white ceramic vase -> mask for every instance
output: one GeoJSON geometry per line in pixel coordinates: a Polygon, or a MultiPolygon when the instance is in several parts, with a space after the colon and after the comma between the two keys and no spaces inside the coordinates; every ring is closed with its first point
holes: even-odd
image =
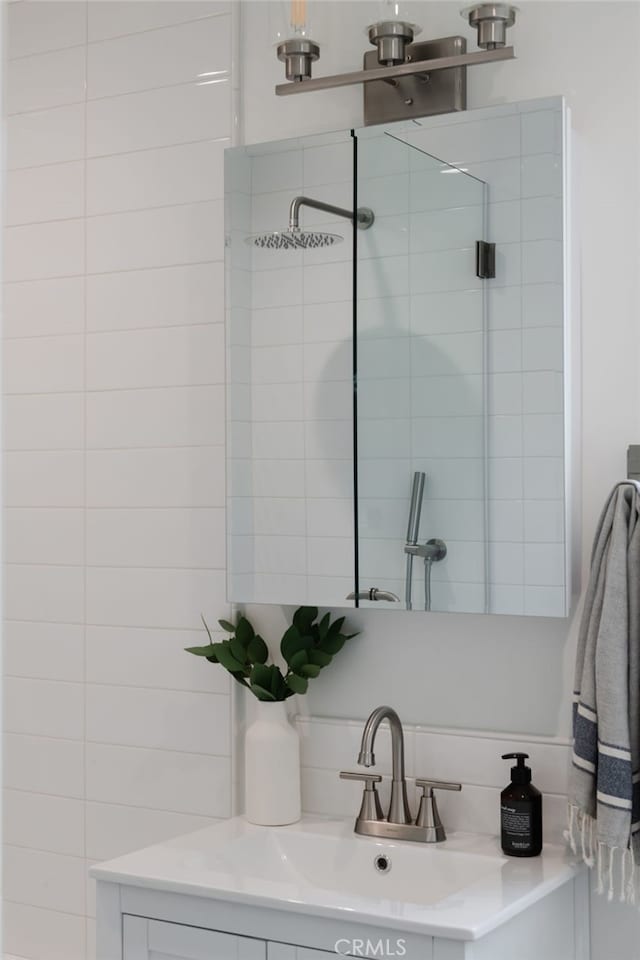
{"type": "Polygon", "coordinates": [[[254,720],[248,728],[245,737],[245,818],[254,824],[274,826],[294,823],[301,818],[300,776],[300,735],[289,721],[285,702],[255,701],[254,707],[254,720]]]}

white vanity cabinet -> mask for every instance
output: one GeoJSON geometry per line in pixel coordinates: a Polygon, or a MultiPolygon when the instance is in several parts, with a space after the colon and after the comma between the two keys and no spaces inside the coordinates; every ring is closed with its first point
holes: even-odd
{"type": "Polygon", "coordinates": [[[342,956],[380,960],[589,960],[587,872],[568,861],[564,849],[550,846],[533,861],[510,861],[500,855],[495,839],[461,834],[430,850],[419,844],[381,842],[353,836],[351,823],[309,820],[286,828],[256,828],[238,818],[91,868],[97,883],[97,960],[339,960],[342,956]],[[382,849],[393,866],[387,875],[378,875],[373,866],[382,849]],[[463,876],[450,885],[461,868],[463,876]]]}

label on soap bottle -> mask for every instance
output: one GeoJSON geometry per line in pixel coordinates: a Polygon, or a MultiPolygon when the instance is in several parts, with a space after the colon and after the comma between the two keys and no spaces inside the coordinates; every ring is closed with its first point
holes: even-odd
{"type": "Polygon", "coordinates": [[[531,800],[510,800],[501,804],[502,848],[507,847],[515,851],[527,851],[531,849],[533,844],[533,826],[532,822],[533,812],[531,800]]]}

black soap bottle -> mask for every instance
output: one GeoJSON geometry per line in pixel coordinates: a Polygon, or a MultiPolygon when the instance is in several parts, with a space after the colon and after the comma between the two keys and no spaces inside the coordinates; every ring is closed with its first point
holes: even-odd
{"type": "Polygon", "coordinates": [[[531,770],[524,762],[529,756],[525,753],[509,753],[502,756],[503,759],[517,759],[517,765],[511,768],[511,783],[501,792],[501,848],[506,855],[517,857],[532,857],[541,854],[543,844],[542,823],[542,794],[531,782],[532,777],[531,770]]]}

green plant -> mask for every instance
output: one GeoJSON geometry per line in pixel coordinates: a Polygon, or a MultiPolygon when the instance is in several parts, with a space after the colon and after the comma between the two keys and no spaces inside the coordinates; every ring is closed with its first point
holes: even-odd
{"type": "Polygon", "coordinates": [[[207,645],[185,648],[187,652],[205,658],[210,662],[221,664],[239,683],[248,688],[260,701],[283,701],[293,695],[306,693],[310,679],[316,678],[324,667],[328,666],[347,640],[357,635],[341,633],[346,618],[340,617],[332,622],[328,612],[318,621],[318,607],[299,607],[294,614],[292,623],[281,639],[280,652],[288,667],[284,674],[277,665],[268,663],[269,651],[265,642],[255,631],[246,617],[240,615],[235,625],[225,620],[218,621],[223,630],[230,634],[230,638],[215,642],[206,621],[202,619],[210,641],[207,645]]]}

